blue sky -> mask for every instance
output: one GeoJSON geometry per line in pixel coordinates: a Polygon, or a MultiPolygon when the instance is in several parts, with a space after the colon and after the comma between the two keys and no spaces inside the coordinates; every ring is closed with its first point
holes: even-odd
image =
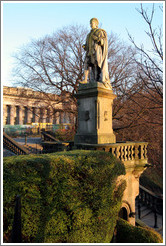
{"type": "MultiPolygon", "coordinates": [[[[135,9],[140,7],[140,2],[73,2],[42,2],[25,2],[27,1],[11,2],[3,2],[2,15],[2,75],[1,80],[3,85],[12,86],[12,82],[13,78],[11,73],[14,66],[14,60],[12,56],[21,46],[28,43],[35,38],[40,38],[48,34],[51,34],[61,27],[73,24],[82,24],[89,28],[89,21],[92,17],[96,17],[102,25],[100,26],[108,32],[106,33],[115,33],[124,41],[129,42],[126,28],[138,44],[144,43],[145,47],[149,47],[150,45],[145,32],[147,26],[140,15],[135,9]]],[[[161,26],[163,22],[163,17],[159,7],[163,5],[163,1],[156,1],[155,6],[156,11],[154,18],[154,26],[161,26]]],[[[142,2],[144,7],[150,10],[154,1],[152,2],[142,2]]]]}

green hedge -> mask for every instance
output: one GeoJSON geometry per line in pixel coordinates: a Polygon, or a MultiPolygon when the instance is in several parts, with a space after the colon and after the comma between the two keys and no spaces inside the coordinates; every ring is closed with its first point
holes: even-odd
{"type": "Polygon", "coordinates": [[[116,160],[110,153],[94,151],[82,151],[63,152],[56,154],[39,155],[17,156],[4,158],[4,241],[10,242],[11,231],[13,222],[14,204],[14,199],[17,194],[21,195],[22,203],[22,232],[23,242],[28,243],[98,243],[109,243],[111,240],[121,204],[121,200],[125,186],[125,181],[116,188],[116,178],[120,175],[125,173],[125,169],[122,163],[116,160]]]}
{"type": "Polygon", "coordinates": [[[116,237],[117,243],[162,243],[163,241],[161,235],[151,228],[149,227],[141,227],[133,226],[126,221],[122,219],[118,219],[117,226],[117,233],[116,237]]]}

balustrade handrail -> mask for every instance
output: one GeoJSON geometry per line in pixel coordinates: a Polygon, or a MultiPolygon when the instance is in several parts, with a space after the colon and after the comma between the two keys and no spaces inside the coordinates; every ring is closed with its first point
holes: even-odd
{"type": "Polygon", "coordinates": [[[47,137],[51,140],[57,142],[59,142],[55,137],[50,134],[46,133],[48,132],[42,131],[41,133],[43,136],[47,137]]]}
{"type": "MultiPolygon", "coordinates": [[[[147,142],[141,142],[137,141],[139,142],[135,141],[133,142],[131,141],[128,141],[124,142],[120,142],[112,143],[98,144],[90,144],[86,143],[86,146],[89,146],[87,145],[92,146],[97,146],[99,147],[104,145],[105,146],[113,147],[126,146],[135,145],[133,146],[138,145],[146,145],[149,143],[147,142]]],[[[76,144],[78,145],[82,145],[81,142],[80,144],[76,144]]]]}
{"type": "Polygon", "coordinates": [[[148,160],[147,155],[147,148],[148,142],[132,142],[129,141],[125,142],[110,143],[100,144],[92,144],[88,143],[82,144],[77,144],[77,146],[86,149],[103,150],[107,152],[110,152],[115,156],[122,161],[123,161],[127,166],[128,162],[135,161],[136,165],[141,164],[139,165],[143,165],[147,164],[148,160]]]}
{"type": "Polygon", "coordinates": [[[163,195],[161,194],[158,195],[151,191],[141,185],[139,185],[140,190],[141,189],[150,195],[158,199],[164,200],[163,199],[163,195]]]}
{"type": "Polygon", "coordinates": [[[20,154],[21,151],[22,153],[23,154],[29,154],[29,151],[21,145],[16,142],[15,140],[10,137],[4,132],[3,133],[3,142],[6,148],[7,148],[14,153],[20,154]],[[13,149],[8,146],[6,141],[8,141],[16,150],[17,148],[17,151],[13,151],[13,149]]]}

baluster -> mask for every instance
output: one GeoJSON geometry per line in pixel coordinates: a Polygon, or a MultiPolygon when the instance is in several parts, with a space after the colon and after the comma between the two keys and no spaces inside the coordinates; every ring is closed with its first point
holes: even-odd
{"type": "Polygon", "coordinates": [[[130,145],[130,160],[132,160],[132,145],[130,145]]]}
{"type": "Polygon", "coordinates": [[[131,160],[133,160],[135,158],[134,153],[135,152],[134,149],[135,151],[134,147],[135,149],[134,145],[131,145],[131,160]]]}
{"type": "Polygon", "coordinates": [[[117,156],[117,147],[115,147],[115,151],[114,151],[116,158],[117,156]]]}
{"type": "Polygon", "coordinates": [[[123,146],[123,159],[125,162],[126,158],[126,146],[123,146]]]}
{"type": "Polygon", "coordinates": [[[140,146],[140,150],[141,154],[140,152],[140,158],[143,159],[144,159],[144,145],[141,144],[140,146]]]}
{"type": "Polygon", "coordinates": [[[132,145],[128,146],[128,160],[131,160],[131,146],[132,145]]]}
{"type": "Polygon", "coordinates": [[[121,160],[124,161],[124,146],[122,146],[121,149],[121,160]]]}
{"type": "Polygon", "coordinates": [[[112,153],[115,157],[115,148],[113,146],[112,151],[112,153]]]}
{"type": "Polygon", "coordinates": [[[145,204],[145,191],[142,192],[143,198],[143,204],[145,204]]]}
{"type": "Polygon", "coordinates": [[[157,214],[156,209],[155,207],[154,214],[154,228],[158,228],[157,221],[157,214]]]}
{"type": "Polygon", "coordinates": [[[150,194],[150,207],[152,210],[153,206],[153,198],[150,194]]]}
{"type": "Polygon", "coordinates": [[[117,158],[120,159],[120,146],[118,146],[117,149],[117,158]]]}
{"type": "Polygon", "coordinates": [[[139,145],[135,144],[135,159],[138,160],[139,158],[139,150],[138,149],[139,145]]]}
{"type": "Polygon", "coordinates": [[[130,156],[129,158],[129,146],[126,146],[126,160],[129,160],[130,156]]]}
{"type": "Polygon", "coordinates": [[[147,157],[147,144],[145,144],[145,160],[147,157]]]}

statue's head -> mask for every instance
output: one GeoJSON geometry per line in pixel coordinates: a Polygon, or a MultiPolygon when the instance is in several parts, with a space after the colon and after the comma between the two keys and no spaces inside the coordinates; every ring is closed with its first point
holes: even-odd
{"type": "Polygon", "coordinates": [[[97,27],[98,29],[99,22],[97,18],[93,18],[90,20],[90,24],[92,28],[93,28],[97,27]]]}

